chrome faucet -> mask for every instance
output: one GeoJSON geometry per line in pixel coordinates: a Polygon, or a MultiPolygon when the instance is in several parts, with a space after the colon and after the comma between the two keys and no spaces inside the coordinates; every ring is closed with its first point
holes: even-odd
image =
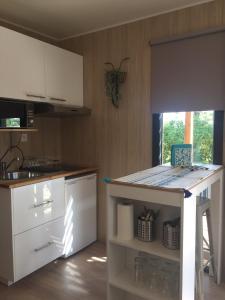
{"type": "Polygon", "coordinates": [[[9,147],[0,159],[0,171],[2,172],[6,172],[8,168],[12,165],[12,163],[16,161],[20,161],[21,160],[21,166],[18,168],[21,168],[23,164],[24,160],[24,155],[22,150],[16,145],[9,147]],[[15,157],[7,164],[5,161],[5,159],[8,154],[11,150],[12,150],[15,149],[19,151],[21,155],[21,159],[17,156],[15,159],[15,157]]]}

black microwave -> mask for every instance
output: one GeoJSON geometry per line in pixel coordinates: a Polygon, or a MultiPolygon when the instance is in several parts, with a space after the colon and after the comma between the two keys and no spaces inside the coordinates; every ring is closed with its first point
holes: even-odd
{"type": "Polygon", "coordinates": [[[21,101],[11,100],[0,99],[0,128],[33,128],[34,124],[34,104],[30,102],[25,102],[21,101]]]}

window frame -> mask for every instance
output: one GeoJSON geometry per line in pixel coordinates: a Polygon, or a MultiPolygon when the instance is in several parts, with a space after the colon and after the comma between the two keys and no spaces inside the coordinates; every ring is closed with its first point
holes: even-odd
{"type": "MultiPolygon", "coordinates": [[[[152,167],[162,164],[162,144],[163,122],[163,113],[153,113],[152,116],[152,167]]],[[[223,142],[224,120],[224,111],[214,111],[214,117],[213,140],[213,164],[222,165],[223,163],[223,142]]]]}

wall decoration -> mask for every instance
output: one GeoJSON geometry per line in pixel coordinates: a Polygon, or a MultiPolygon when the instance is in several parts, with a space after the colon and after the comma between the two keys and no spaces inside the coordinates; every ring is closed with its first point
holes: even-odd
{"type": "Polygon", "coordinates": [[[131,58],[127,57],[123,59],[122,59],[118,68],[114,68],[116,67],[110,62],[107,62],[104,64],[111,67],[111,70],[106,70],[105,75],[105,79],[106,95],[111,98],[111,100],[114,106],[117,108],[119,107],[119,101],[121,97],[120,92],[120,86],[125,82],[126,78],[127,72],[121,71],[121,68],[124,62],[130,59],[131,58]]]}

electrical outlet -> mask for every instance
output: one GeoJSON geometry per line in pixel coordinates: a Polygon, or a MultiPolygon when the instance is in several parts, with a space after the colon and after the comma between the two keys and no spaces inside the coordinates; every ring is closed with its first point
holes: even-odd
{"type": "Polygon", "coordinates": [[[28,140],[28,134],[27,133],[23,133],[21,136],[21,142],[27,142],[28,140]]]}

